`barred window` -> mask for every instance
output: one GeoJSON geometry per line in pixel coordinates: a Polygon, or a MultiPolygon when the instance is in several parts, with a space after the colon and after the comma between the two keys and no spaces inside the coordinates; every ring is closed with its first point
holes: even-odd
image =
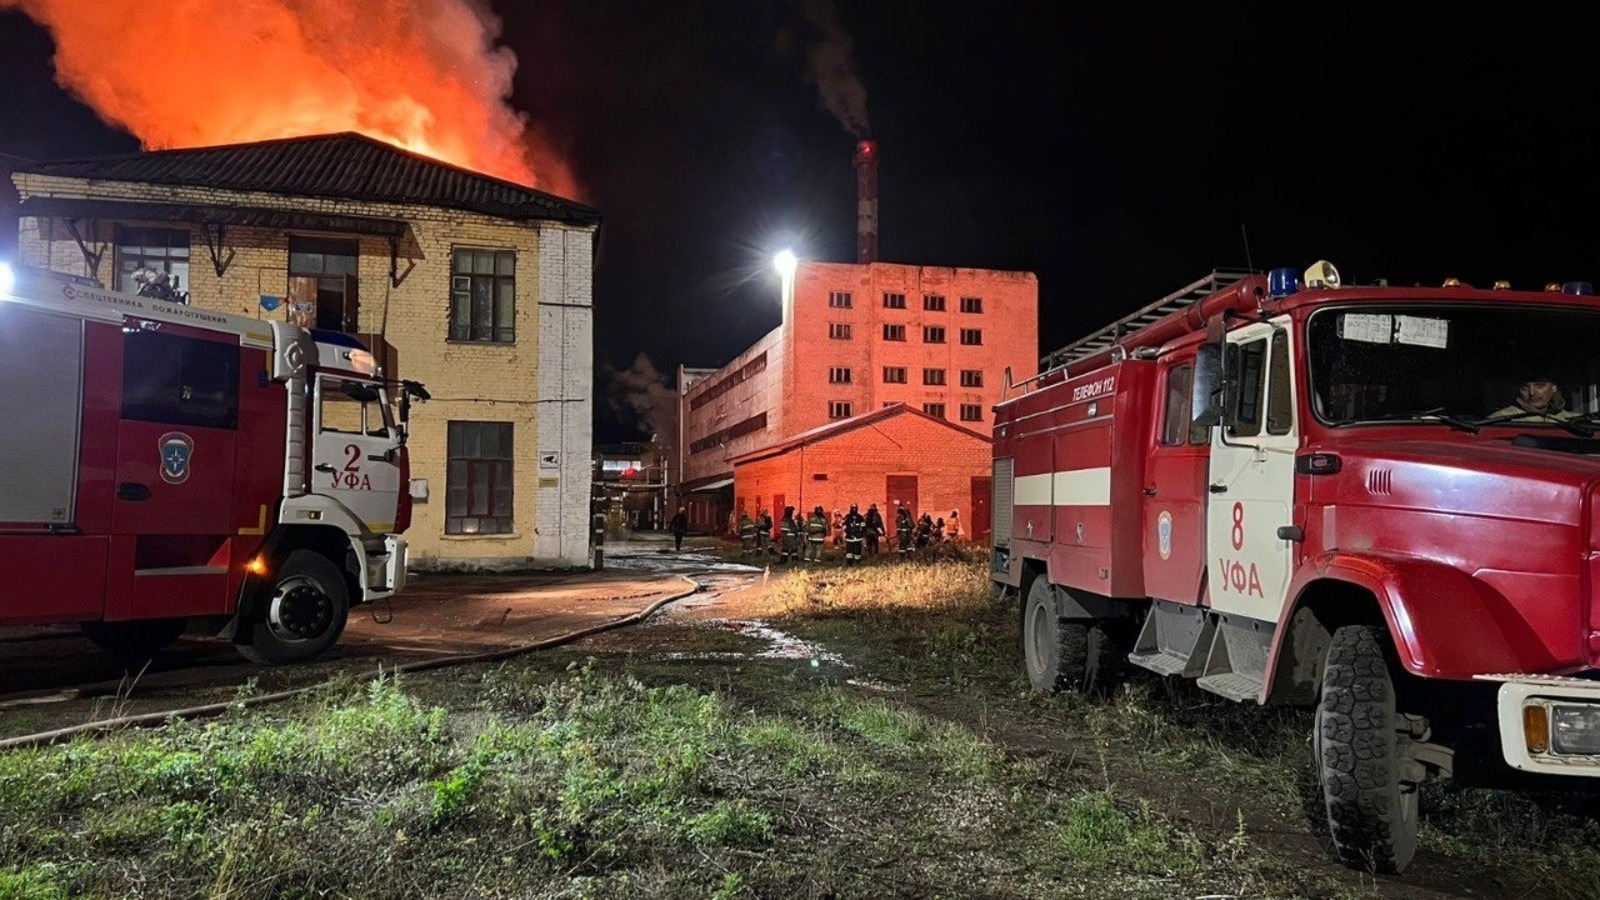
{"type": "Polygon", "coordinates": [[[841,419],[850,417],[852,414],[852,403],[845,401],[829,401],[829,417],[832,419],[841,419]]]}
{"type": "Polygon", "coordinates": [[[961,312],[966,313],[982,313],[982,299],[978,297],[963,297],[960,304],[961,312]]]}
{"type": "Polygon", "coordinates": [[[983,372],[980,370],[961,370],[960,375],[960,383],[962,387],[979,388],[983,387],[983,372]]]}
{"type": "Polygon", "coordinates": [[[906,309],[906,299],[904,293],[890,293],[886,292],[883,296],[883,304],[884,308],[897,309],[906,309]]]}
{"type": "Polygon", "coordinates": [[[940,326],[925,326],[923,329],[923,339],[925,343],[945,343],[945,329],[940,326]]]}
{"type": "Polygon", "coordinates": [[[926,414],[935,418],[945,419],[945,404],[941,403],[927,403],[923,405],[923,410],[926,414]]]}
{"type": "Polygon", "coordinates": [[[883,339],[887,341],[906,341],[906,325],[899,325],[885,324],[883,327],[883,339]]]}
{"type": "Polygon", "coordinates": [[[832,291],[829,295],[829,306],[833,308],[852,308],[852,295],[850,292],[838,291],[832,291]]]}
{"type": "Polygon", "coordinates": [[[852,369],[843,367],[831,367],[829,370],[829,382],[836,384],[848,384],[852,382],[852,369]]]}
{"type": "Polygon", "coordinates": [[[883,379],[884,383],[895,384],[903,384],[907,382],[907,369],[904,367],[884,367],[883,372],[883,379]]]}
{"type": "Polygon", "coordinates": [[[945,311],[946,307],[946,300],[944,296],[940,295],[925,295],[924,300],[924,311],[945,311]]]}
{"type": "Polygon", "coordinates": [[[983,420],[983,410],[981,404],[961,404],[960,411],[960,417],[962,421],[975,422],[983,420]]]}
{"type": "Polygon", "coordinates": [[[847,323],[829,323],[829,338],[839,340],[851,340],[851,325],[847,323]]]}
{"type": "Polygon", "coordinates": [[[925,368],[923,371],[923,384],[942,386],[946,384],[946,371],[943,369],[925,368]]]}

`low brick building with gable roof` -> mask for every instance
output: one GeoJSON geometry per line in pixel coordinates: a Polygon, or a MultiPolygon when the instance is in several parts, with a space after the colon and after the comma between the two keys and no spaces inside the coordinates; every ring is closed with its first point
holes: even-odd
{"type": "Polygon", "coordinates": [[[900,403],[820,426],[773,445],[732,458],[735,505],[752,513],[767,508],[778,521],[785,505],[794,505],[797,515],[821,505],[829,516],[856,503],[863,514],[876,502],[892,535],[896,500],[909,506],[917,517],[925,512],[936,520],[958,509],[965,540],[983,542],[989,535],[991,484],[990,472],[992,445],[990,437],[900,403]]]}

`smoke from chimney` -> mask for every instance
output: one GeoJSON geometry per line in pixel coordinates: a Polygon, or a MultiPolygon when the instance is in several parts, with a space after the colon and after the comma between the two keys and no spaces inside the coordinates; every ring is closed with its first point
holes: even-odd
{"type": "Polygon", "coordinates": [[[857,220],[857,243],[858,263],[876,263],[878,256],[878,229],[877,142],[872,140],[862,140],[857,143],[854,158],[857,175],[858,201],[857,220]]]}
{"type": "Polygon", "coordinates": [[[817,84],[823,104],[854,137],[863,138],[870,134],[866,91],[855,71],[853,59],[853,42],[840,23],[831,0],[803,0],[802,9],[805,18],[821,35],[821,39],[811,44],[808,51],[809,75],[817,84]]]}
{"type": "Polygon", "coordinates": [[[577,184],[559,153],[533,132],[525,115],[508,105],[517,59],[500,41],[500,23],[483,0],[182,0],[0,0],[0,11],[19,9],[49,30],[55,42],[55,78],[108,123],[136,135],[147,149],[181,148],[346,131],[354,131],[481,172],[573,198],[577,184]]]}

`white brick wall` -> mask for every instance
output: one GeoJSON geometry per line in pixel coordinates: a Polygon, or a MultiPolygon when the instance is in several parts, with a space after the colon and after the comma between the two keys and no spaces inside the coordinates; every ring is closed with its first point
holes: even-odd
{"type": "Polygon", "coordinates": [[[540,258],[540,363],[538,372],[540,461],[536,556],[575,565],[587,565],[590,550],[588,540],[591,486],[593,331],[593,231],[547,224],[540,230],[545,243],[540,258]],[[547,457],[556,453],[560,467],[550,469],[547,457]]]}

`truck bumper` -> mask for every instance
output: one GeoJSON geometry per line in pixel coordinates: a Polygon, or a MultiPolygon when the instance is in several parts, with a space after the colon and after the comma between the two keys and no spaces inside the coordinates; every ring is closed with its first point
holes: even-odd
{"type": "Polygon", "coordinates": [[[1518,675],[1479,676],[1484,680],[1502,681],[1497,696],[1497,714],[1503,757],[1508,765],[1521,771],[1580,777],[1600,777],[1600,681],[1558,676],[1518,675]]]}

